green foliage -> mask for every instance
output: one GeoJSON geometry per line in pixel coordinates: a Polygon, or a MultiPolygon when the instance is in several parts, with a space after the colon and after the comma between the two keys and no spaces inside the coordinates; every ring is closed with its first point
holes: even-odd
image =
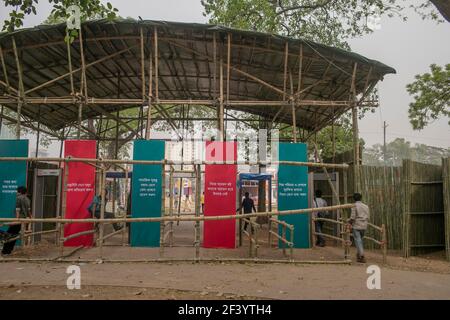
{"type": "MultiPolygon", "coordinates": [[[[80,8],[81,16],[81,21],[94,18],[107,18],[111,20],[115,18],[118,11],[118,9],[113,7],[110,2],[103,4],[101,0],[45,0],[53,5],[50,18],[46,21],[52,24],[52,23],[65,22],[70,16],[68,9],[71,5],[76,5],[80,8]]],[[[11,11],[9,14],[9,19],[4,21],[3,30],[11,32],[20,27],[23,26],[23,21],[26,15],[32,14],[36,15],[36,5],[39,0],[4,0],[4,8],[11,7],[11,11]]],[[[78,35],[75,31],[69,35],[74,38],[78,35]]]]}
{"type": "Polygon", "coordinates": [[[441,117],[445,117],[449,118],[449,126],[450,124],[450,64],[446,64],[445,68],[433,64],[430,66],[431,72],[420,75],[416,75],[413,83],[407,85],[407,92],[414,97],[414,102],[410,103],[409,108],[409,118],[414,130],[421,130],[431,122],[441,117]]]}
{"type": "Polygon", "coordinates": [[[210,23],[221,24],[232,27],[303,38],[329,45],[349,49],[347,39],[373,32],[367,25],[369,17],[386,15],[390,17],[397,16],[406,21],[407,16],[403,14],[403,10],[408,7],[412,7],[423,17],[441,21],[432,4],[427,1],[425,3],[406,5],[403,0],[283,0],[201,0],[204,10],[204,16],[209,17],[210,23]]]}
{"type": "MultiPolygon", "coordinates": [[[[450,157],[450,149],[447,149],[430,146],[423,144],[417,144],[413,145],[408,141],[402,138],[397,138],[386,145],[386,165],[393,166],[401,166],[403,159],[409,159],[424,163],[440,165],[442,157],[450,157]]],[[[363,163],[369,165],[384,165],[384,149],[382,144],[376,144],[369,148],[365,149],[363,153],[363,163]]]]}

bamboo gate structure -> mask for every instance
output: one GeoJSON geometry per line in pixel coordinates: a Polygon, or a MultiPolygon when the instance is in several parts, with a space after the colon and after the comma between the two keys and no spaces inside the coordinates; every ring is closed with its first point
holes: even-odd
{"type": "MultiPolygon", "coordinates": [[[[69,139],[96,139],[98,152],[101,143],[112,143],[113,159],[88,161],[99,170],[97,187],[105,183],[105,164],[117,168],[130,161],[119,160],[119,148],[134,139],[151,139],[151,128],[158,122],[166,123],[183,144],[188,123],[198,121],[212,124],[218,129],[214,139],[221,141],[228,140],[228,123],[241,123],[252,129],[278,129],[286,141],[305,142],[315,138],[320,130],[327,126],[332,126],[333,155],[335,152],[335,127],[340,117],[346,112],[352,112],[353,139],[355,163],[352,176],[355,182],[359,181],[360,152],[357,111],[363,107],[375,107],[377,103],[370,96],[377,84],[385,75],[395,73],[394,69],[380,62],[343,50],[304,40],[209,25],[128,19],[118,19],[114,21],[95,20],[82,23],[78,38],[71,43],[65,42],[66,24],[42,26],[0,34],[0,59],[2,70],[0,74],[0,127],[5,123],[14,124],[16,139],[22,138],[22,127],[37,131],[36,156],[39,148],[39,137],[44,134],[61,141],[60,158],[46,159],[59,163],[70,160],[61,158],[63,141],[69,139]],[[199,117],[190,111],[198,109],[215,111],[214,117],[199,117]],[[138,116],[127,115],[127,110],[138,110],[138,116]]],[[[162,241],[173,240],[173,222],[180,221],[171,216],[168,226],[161,224],[162,241]]],[[[100,246],[105,238],[102,221],[100,225],[100,246]]],[[[56,231],[65,221],[58,218],[56,231]]],[[[256,244],[256,239],[249,233],[250,242],[256,244]]],[[[198,219],[199,210],[196,206],[195,213],[198,219]]],[[[284,238],[287,245],[293,241],[284,238]]],[[[197,174],[202,168],[194,167],[197,174]]],[[[65,208],[65,196],[61,205],[65,208]]]]}
{"type": "MultiPolygon", "coordinates": [[[[282,211],[271,211],[248,214],[217,216],[201,216],[200,211],[200,188],[196,188],[196,200],[195,215],[175,216],[172,211],[159,218],[128,218],[130,217],[108,219],[104,217],[104,186],[106,174],[104,164],[112,164],[120,167],[124,164],[139,164],[169,166],[180,164],[180,162],[135,160],[69,158],[16,158],[1,157],[0,161],[55,162],[61,163],[80,162],[95,166],[100,172],[100,187],[102,191],[100,219],[93,218],[83,219],[68,219],[64,217],[66,208],[65,203],[67,188],[67,179],[64,180],[63,195],[63,209],[60,217],[54,218],[0,218],[0,225],[8,225],[20,223],[22,227],[20,235],[7,241],[24,240],[37,234],[55,233],[58,241],[60,251],[58,259],[62,261],[69,255],[64,255],[64,243],[68,240],[88,234],[97,234],[95,229],[76,233],[66,237],[64,235],[64,226],[69,223],[95,223],[100,225],[96,242],[99,249],[99,258],[103,260],[103,246],[105,241],[111,237],[120,233],[124,235],[126,228],[104,235],[104,225],[119,222],[125,223],[138,222],[161,222],[160,237],[160,261],[164,260],[163,256],[166,239],[173,234],[172,226],[174,221],[195,221],[195,256],[194,261],[200,261],[200,221],[210,220],[242,219],[250,224],[252,229],[258,229],[260,225],[249,219],[256,217],[268,217],[271,224],[281,225],[283,231],[281,236],[270,229],[268,233],[269,239],[274,236],[290,248],[290,257],[289,262],[314,263],[335,263],[331,261],[296,261],[293,257],[293,226],[272,217],[312,212],[324,209],[332,211],[353,208],[354,204],[339,205],[318,209],[314,208],[282,211]],[[41,223],[44,222],[57,223],[57,229],[37,232],[25,232],[27,224],[41,223]],[[286,229],[290,230],[290,240],[286,239],[286,229]],[[170,228],[169,232],[165,232],[166,227],[170,228]]],[[[257,233],[244,231],[249,239],[249,255],[252,261],[269,262],[279,261],[280,260],[260,259],[256,260],[258,245],[257,233]]],[[[347,169],[348,165],[343,164],[331,164],[304,162],[278,161],[277,164],[298,166],[347,169]]],[[[223,164],[223,162],[208,162],[196,163],[196,180],[200,183],[200,165],[205,164],[211,165],[218,164],[223,164]]],[[[346,234],[344,262],[349,263],[348,253],[350,244],[349,238],[350,234],[348,228],[346,234]]],[[[242,163],[237,161],[226,161],[227,164],[237,164],[242,163]]],[[[69,254],[70,255],[82,248],[78,247],[69,254]]],[[[68,172],[67,165],[64,174],[67,178],[68,172]]],[[[286,255],[285,246],[282,246],[283,254],[286,255]]],[[[123,167],[127,176],[128,174],[127,168],[123,167]]],[[[123,235],[121,244],[125,244],[123,235]]],[[[41,260],[39,259],[23,259],[27,260],[41,260]]],[[[271,248],[271,240],[268,244],[271,248]]],[[[221,258],[220,261],[228,259],[221,258]]]]}

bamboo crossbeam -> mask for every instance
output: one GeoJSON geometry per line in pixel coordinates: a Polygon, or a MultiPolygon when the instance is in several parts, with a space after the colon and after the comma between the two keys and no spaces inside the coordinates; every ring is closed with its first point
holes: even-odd
{"type": "Polygon", "coordinates": [[[284,221],[279,220],[275,218],[270,218],[269,220],[271,221],[287,227],[288,229],[293,230],[294,228],[294,226],[290,224],[288,224],[284,221]]]}
{"type": "Polygon", "coordinates": [[[252,237],[248,231],[244,230],[243,229],[243,233],[248,237],[250,241],[256,245],[257,245],[256,240],[252,237]]]}
{"type": "MultiPolygon", "coordinates": [[[[88,230],[86,231],[85,231],[73,234],[66,237],[62,238],[62,241],[65,242],[72,239],[82,236],[92,234],[96,233],[95,232],[95,230],[88,230]]],[[[72,219],[75,220],[77,219],[72,219]]]]}
{"type": "Polygon", "coordinates": [[[269,230],[269,234],[270,233],[278,239],[289,246],[290,246],[294,245],[289,241],[282,237],[278,235],[279,234],[271,230],[269,230]]]}
{"type": "Polygon", "coordinates": [[[242,219],[256,217],[262,217],[274,215],[282,216],[285,215],[290,215],[314,212],[320,210],[333,211],[341,209],[349,209],[355,207],[354,203],[345,205],[327,206],[328,207],[302,209],[279,211],[271,211],[233,215],[211,216],[187,216],[173,217],[169,216],[161,217],[131,218],[112,218],[104,219],[88,218],[84,219],[50,218],[4,218],[0,217],[0,222],[16,222],[20,223],[25,222],[31,223],[36,222],[44,222],[53,223],[57,222],[62,223],[118,223],[123,222],[127,223],[136,222],[152,222],[175,221],[202,221],[225,220],[242,219]]]}
{"type": "Polygon", "coordinates": [[[123,230],[121,229],[114,231],[106,235],[101,239],[97,239],[97,242],[104,241],[115,235],[123,232],[123,230]]]}
{"type": "Polygon", "coordinates": [[[439,181],[412,181],[411,184],[414,185],[430,185],[441,184],[444,182],[441,180],[439,181]]]}
{"type": "Polygon", "coordinates": [[[383,244],[382,242],[377,240],[372,237],[366,236],[364,236],[364,239],[369,240],[381,246],[383,244]]]}
{"type": "MultiPolygon", "coordinates": [[[[311,220],[316,221],[321,221],[328,222],[336,224],[342,225],[346,224],[344,222],[331,219],[323,218],[314,218],[311,220]]],[[[376,227],[375,225],[374,227],[376,227]]]]}
{"type": "MultiPolygon", "coordinates": [[[[335,261],[317,260],[295,260],[271,259],[249,258],[218,258],[214,259],[210,258],[192,259],[181,259],[159,258],[157,259],[126,259],[122,260],[114,259],[106,259],[101,261],[108,263],[169,263],[181,263],[185,262],[190,263],[194,262],[203,263],[231,262],[240,263],[274,263],[281,264],[279,263],[288,264],[328,264],[332,265],[343,264],[351,264],[351,260],[348,259],[335,261]]],[[[79,263],[89,263],[96,262],[99,260],[93,259],[65,259],[59,258],[55,259],[49,258],[4,258],[0,262],[47,262],[72,263],[70,262],[79,263]]]]}
{"type": "Polygon", "coordinates": [[[194,160],[184,161],[174,161],[164,160],[160,161],[142,160],[116,159],[99,159],[77,158],[67,157],[69,158],[44,157],[40,158],[30,157],[0,157],[0,161],[16,161],[39,162],[74,162],[93,163],[116,164],[130,164],[167,165],[220,165],[224,164],[245,165],[252,164],[271,165],[286,165],[324,168],[348,169],[350,165],[344,164],[334,164],[324,163],[306,162],[284,161],[257,161],[253,162],[245,161],[198,161],[194,160]]]}
{"type": "Polygon", "coordinates": [[[313,232],[314,235],[318,235],[330,238],[341,242],[345,242],[345,240],[339,237],[334,236],[327,234],[323,233],[313,232]]]}
{"type": "Polygon", "coordinates": [[[369,226],[381,232],[383,231],[382,227],[377,226],[371,223],[368,223],[368,227],[369,226]]]}
{"type": "MultiPolygon", "coordinates": [[[[49,85],[50,84],[58,81],[70,75],[83,70],[83,68],[81,67],[76,69],[55,78],[39,85],[26,91],[25,94],[28,94],[44,87],[49,85]]],[[[138,45],[133,45],[129,47],[119,51],[107,56],[103,57],[84,66],[85,69],[92,66],[112,58],[116,56],[131,50],[132,49],[138,45]]]]}
{"type": "MultiPolygon", "coordinates": [[[[280,100],[232,100],[226,101],[226,105],[230,106],[275,107],[281,107],[290,106],[292,102],[280,100]]],[[[85,105],[122,105],[124,104],[140,106],[142,105],[142,99],[134,98],[103,98],[89,97],[85,99],[85,105]]],[[[66,97],[24,97],[22,101],[27,104],[74,104],[79,100],[74,96],[68,96],[66,97]]],[[[300,100],[295,102],[297,106],[331,107],[349,108],[349,101],[317,100],[300,100]]],[[[158,104],[163,105],[178,105],[183,104],[193,106],[215,106],[216,101],[212,100],[182,99],[163,99],[158,101],[158,104]]],[[[17,103],[19,97],[9,97],[5,96],[0,98],[0,103],[5,104],[17,103]]]]}

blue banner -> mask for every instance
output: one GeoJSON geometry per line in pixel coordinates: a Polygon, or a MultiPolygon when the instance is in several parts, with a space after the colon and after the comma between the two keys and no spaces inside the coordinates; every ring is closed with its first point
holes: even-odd
{"type": "MultiPolygon", "coordinates": [[[[155,217],[161,217],[163,212],[162,203],[162,189],[163,165],[133,164],[132,186],[131,209],[132,218],[155,217]]],[[[160,222],[136,222],[131,224],[131,246],[138,247],[160,247],[160,222]]],[[[165,155],[165,142],[156,140],[134,140],[133,160],[147,160],[160,161],[164,159],[165,155]]]]}
{"type": "MultiPolygon", "coordinates": [[[[15,211],[16,205],[17,187],[21,186],[26,186],[27,170],[27,161],[0,161],[0,217],[9,218],[16,218],[16,213],[15,211]]],[[[0,140],[0,157],[28,157],[28,140],[0,140]]],[[[4,230],[8,228],[4,227],[1,229],[4,230]]]]}
{"type": "MultiPolygon", "coordinates": [[[[281,211],[289,210],[304,209],[308,207],[308,168],[303,166],[280,165],[278,172],[278,210],[281,211]]],[[[279,216],[279,219],[294,226],[294,248],[310,248],[310,217],[308,213],[304,214],[299,214],[283,216],[279,216]]],[[[288,161],[307,162],[307,145],[302,143],[279,143],[279,161],[288,161]]],[[[290,241],[290,231],[286,230],[286,240],[290,241]]],[[[278,234],[282,235],[282,229],[280,225],[278,234]]],[[[280,247],[286,245],[280,241],[279,244],[280,247]]]]}

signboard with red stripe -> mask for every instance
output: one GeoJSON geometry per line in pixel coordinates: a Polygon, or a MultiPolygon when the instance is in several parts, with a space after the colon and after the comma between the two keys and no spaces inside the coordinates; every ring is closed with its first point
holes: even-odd
{"type": "MultiPolygon", "coordinates": [[[[231,215],[236,214],[236,185],[237,165],[233,164],[210,164],[205,166],[204,205],[204,216],[214,216],[231,215]]],[[[236,223],[234,219],[229,220],[204,221],[203,247],[207,248],[236,248],[236,223]]],[[[206,143],[206,161],[236,161],[237,157],[237,142],[222,142],[214,141],[206,143]]]]}
{"type": "MultiPolygon", "coordinates": [[[[72,219],[76,219],[93,218],[87,209],[92,201],[95,194],[95,167],[86,163],[78,162],[68,162],[68,174],[65,218],[72,219]]],[[[83,158],[96,159],[96,141],[92,140],[66,140],[64,146],[64,157],[83,158]]],[[[64,237],[85,231],[93,230],[93,223],[72,223],[65,225],[64,232],[64,237]]],[[[63,245],[69,247],[78,246],[93,246],[93,234],[88,234],[68,240],[63,245]]]]}

